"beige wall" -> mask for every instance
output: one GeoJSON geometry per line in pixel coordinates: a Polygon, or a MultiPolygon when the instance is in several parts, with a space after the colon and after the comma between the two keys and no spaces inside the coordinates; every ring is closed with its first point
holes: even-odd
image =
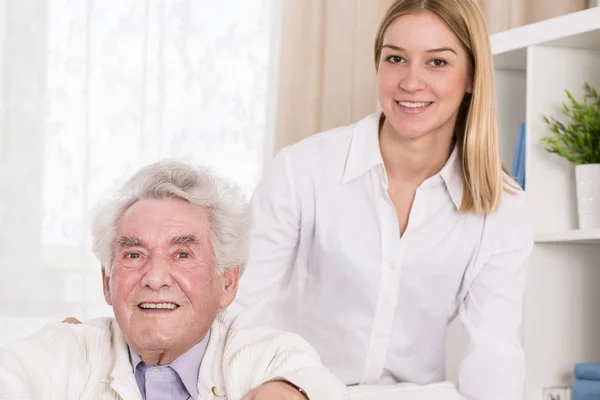
{"type": "Polygon", "coordinates": [[[587,0],[527,0],[525,9],[527,18],[525,23],[532,23],[570,13],[583,10],[587,7],[587,0]]]}
{"type": "Polygon", "coordinates": [[[379,19],[394,0],[284,0],[281,55],[279,70],[280,85],[277,100],[277,115],[275,141],[275,151],[312,134],[359,119],[375,110],[375,75],[372,52],[373,42],[379,19]]]}
{"type": "Polygon", "coordinates": [[[525,0],[479,0],[478,2],[483,10],[488,27],[489,33],[494,33],[519,26],[524,24],[526,20],[525,9],[525,0]]]}
{"type": "Polygon", "coordinates": [[[536,22],[585,9],[588,5],[589,0],[478,0],[478,2],[483,9],[490,33],[496,33],[508,29],[514,28],[522,25],[536,22]]]}

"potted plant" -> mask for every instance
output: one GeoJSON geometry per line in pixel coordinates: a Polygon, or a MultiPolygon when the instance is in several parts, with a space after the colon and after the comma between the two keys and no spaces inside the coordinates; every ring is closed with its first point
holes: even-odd
{"type": "Polygon", "coordinates": [[[564,123],[552,117],[542,116],[552,135],[541,139],[547,151],[558,155],[566,159],[575,165],[576,189],[579,225],[580,229],[600,228],[600,97],[596,89],[587,83],[584,86],[583,102],[577,101],[569,91],[565,90],[569,102],[562,104],[561,112],[569,121],[564,123]]]}

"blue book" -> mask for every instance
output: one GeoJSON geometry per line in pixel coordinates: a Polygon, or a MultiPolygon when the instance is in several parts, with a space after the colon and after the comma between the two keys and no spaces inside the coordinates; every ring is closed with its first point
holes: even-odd
{"type": "Polygon", "coordinates": [[[595,380],[600,381],[600,363],[577,363],[574,367],[574,375],[576,379],[587,380],[595,380]]]}
{"type": "Polygon", "coordinates": [[[523,122],[519,127],[516,139],[514,152],[512,165],[511,170],[511,174],[522,188],[525,191],[525,157],[526,153],[525,149],[526,141],[526,132],[525,125],[523,122]]]}
{"type": "Polygon", "coordinates": [[[511,175],[516,178],[518,174],[519,166],[519,159],[520,155],[521,143],[520,143],[522,139],[520,134],[518,132],[517,134],[514,149],[512,164],[511,169],[511,175]]]}
{"type": "Polygon", "coordinates": [[[586,380],[576,379],[575,383],[573,387],[572,396],[572,400],[600,400],[600,381],[592,380],[586,380]]]}

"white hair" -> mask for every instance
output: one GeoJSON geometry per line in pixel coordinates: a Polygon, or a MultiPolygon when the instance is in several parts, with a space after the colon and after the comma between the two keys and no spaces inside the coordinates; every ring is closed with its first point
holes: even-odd
{"type": "Polygon", "coordinates": [[[216,273],[220,275],[225,271],[240,266],[242,274],[248,258],[251,223],[251,214],[250,207],[238,185],[214,174],[206,167],[195,167],[176,161],[161,161],[142,168],[121,187],[114,198],[98,206],[92,224],[93,251],[101,263],[107,275],[110,275],[114,256],[117,224],[121,216],[127,209],[140,200],[179,198],[209,212],[210,241],[215,260],[216,273]]]}

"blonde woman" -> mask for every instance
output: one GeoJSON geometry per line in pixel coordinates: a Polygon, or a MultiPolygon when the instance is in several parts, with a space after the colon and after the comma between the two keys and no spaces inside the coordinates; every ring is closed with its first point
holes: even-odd
{"type": "Polygon", "coordinates": [[[348,385],[411,383],[428,384],[445,380],[445,338],[448,324],[458,315],[464,327],[466,345],[459,371],[458,389],[463,396],[475,399],[517,400],[523,397],[525,370],[524,355],[520,341],[522,299],[526,278],[526,261],[532,249],[532,235],[527,221],[523,194],[503,168],[498,149],[493,63],[485,23],[474,0],[398,0],[387,10],[377,33],[374,52],[380,111],[353,124],[317,134],[278,152],[253,196],[255,227],[249,263],[241,282],[236,307],[255,323],[297,332],[316,347],[327,367],[348,385]]]}

